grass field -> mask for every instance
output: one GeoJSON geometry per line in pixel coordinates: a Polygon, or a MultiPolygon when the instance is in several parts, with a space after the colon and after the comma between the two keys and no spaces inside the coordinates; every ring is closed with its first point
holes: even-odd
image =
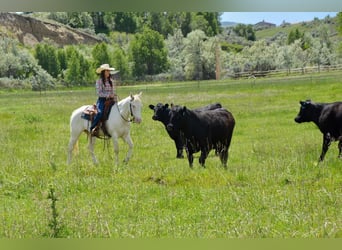
{"type": "MultiPolygon", "coordinates": [[[[131,132],[135,147],[130,163],[114,166],[113,146],[97,140],[96,154],[100,162],[97,166],[93,165],[86,146],[87,135],[81,137],[79,143],[79,154],[74,156],[72,165],[66,165],[66,153],[69,136],[69,118],[72,111],[82,105],[92,103],[97,99],[93,88],[69,91],[53,91],[40,94],[31,92],[0,92],[0,238],[45,238],[54,237],[87,238],[101,237],[122,238],[273,238],[331,238],[342,237],[342,170],[336,143],[332,144],[323,163],[317,166],[317,161],[320,153],[322,136],[313,123],[295,124],[294,119],[299,109],[299,100],[310,98],[318,102],[330,102],[342,99],[342,73],[331,73],[296,77],[247,80],[151,84],[117,88],[120,99],[143,90],[143,122],[139,125],[133,123],[131,132]],[[206,169],[199,166],[197,153],[191,170],[186,159],[175,159],[176,151],[162,124],[151,119],[152,111],[147,106],[158,102],[179,104],[194,108],[218,101],[234,114],[236,125],[231,145],[227,171],[221,166],[218,158],[211,153],[206,162],[206,169]]],[[[120,159],[123,160],[127,149],[126,145],[120,140],[120,159]]]]}

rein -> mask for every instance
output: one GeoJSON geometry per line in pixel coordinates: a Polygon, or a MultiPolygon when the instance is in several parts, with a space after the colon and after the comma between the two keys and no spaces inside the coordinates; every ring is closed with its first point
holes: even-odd
{"type": "Polygon", "coordinates": [[[117,106],[116,104],[119,113],[122,119],[127,122],[133,122],[133,121],[134,117],[132,109],[132,104],[130,100],[130,114],[133,118],[133,119],[126,119],[122,114],[119,108],[118,102],[117,104],[117,106]]]}

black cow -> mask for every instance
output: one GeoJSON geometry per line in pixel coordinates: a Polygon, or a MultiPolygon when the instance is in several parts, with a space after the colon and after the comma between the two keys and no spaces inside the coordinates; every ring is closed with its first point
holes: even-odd
{"type": "MultiPolygon", "coordinates": [[[[169,108],[169,104],[167,104],[163,105],[162,103],[158,103],[156,106],[152,105],[153,104],[149,105],[149,108],[153,110],[154,112],[152,119],[163,123],[167,132],[171,138],[172,139],[174,140],[177,152],[176,158],[184,158],[183,153],[184,143],[182,139],[179,131],[175,130],[169,131],[167,128],[170,118],[170,113],[171,109],[169,108]]],[[[219,102],[214,104],[210,104],[206,106],[199,108],[193,110],[209,110],[213,109],[222,108],[222,106],[219,102]]],[[[171,104],[171,107],[176,108],[180,107],[181,106],[171,104]]]]}
{"type": "Polygon", "coordinates": [[[221,108],[212,110],[200,111],[189,110],[185,107],[180,107],[171,109],[171,114],[170,121],[166,128],[170,131],[179,130],[184,137],[186,151],[190,167],[193,165],[193,153],[201,151],[201,154],[198,162],[204,167],[206,159],[211,149],[215,149],[219,156],[221,161],[225,168],[227,167],[228,153],[235,124],[235,121],[233,115],[225,109],[221,108]]]}
{"type": "Polygon", "coordinates": [[[320,156],[319,161],[323,161],[325,155],[332,141],[339,141],[338,147],[339,151],[339,158],[342,158],[342,102],[326,103],[315,103],[310,100],[300,101],[301,106],[299,113],[295,119],[296,123],[309,122],[314,122],[318,127],[323,134],[323,140],[322,151],[320,156]]]}

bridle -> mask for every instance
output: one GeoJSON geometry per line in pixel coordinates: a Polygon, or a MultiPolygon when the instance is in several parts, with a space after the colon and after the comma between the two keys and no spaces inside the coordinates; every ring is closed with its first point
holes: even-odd
{"type": "Polygon", "coordinates": [[[132,109],[132,102],[131,100],[129,104],[130,110],[130,117],[131,115],[132,119],[129,118],[127,119],[123,116],[119,108],[119,105],[118,104],[116,105],[119,113],[122,119],[127,122],[132,122],[134,121],[134,117],[132,109]]]}

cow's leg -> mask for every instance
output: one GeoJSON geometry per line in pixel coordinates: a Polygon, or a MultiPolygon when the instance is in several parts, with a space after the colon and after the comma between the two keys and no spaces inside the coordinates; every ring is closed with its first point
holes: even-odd
{"type": "Polygon", "coordinates": [[[132,155],[133,149],[133,142],[130,136],[130,134],[129,134],[125,137],[124,138],[125,142],[127,143],[129,148],[128,147],[128,151],[125,159],[124,162],[127,163],[130,159],[132,155]]]}
{"type": "Polygon", "coordinates": [[[98,162],[94,152],[94,147],[96,139],[97,138],[93,136],[89,136],[88,149],[90,153],[94,164],[98,164],[98,162]]]}
{"type": "Polygon", "coordinates": [[[222,148],[219,155],[222,165],[226,168],[227,168],[228,152],[228,148],[224,147],[226,148],[222,148]]]}
{"type": "Polygon", "coordinates": [[[205,161],[208,155],[208,151],[206,149],[202,149],[201,152],[201,154],[199,158],[199,162],[202,167],[205,167],[205,161]]]}
{"type": "Polygon", "coordinates": [[[193,166],[193,153],[191,149],[190,151],[188,147],[184,148],[186,149],[187,156],[190,168],[194,167],[193,166]]]}
{"type": "Polygon", "coordinates": [[[338,147],[339,151],[339,156],[337,157],[342,158],[342,135],[339,139],[338,147]]]}
{"type": "Polygon", "coordinates": [[[319,160],[320,162],[323,161],[326,153],[327,152],[332,140],[330,134],[331,133],[328,133],[323,135],[323,141],[322,150],[319,160]]]}
{"type": "Polygon", "coordinates": [[[183,148],[177,148],[177,153],[176,158],[181,159],[183,159],[184,158],[183,153],[183,148]]]}
{"type": "Polygon", "coordinates": [[[184,158],[183,153],[183,143],[180,138],[176,138],[175,140],[176,150],[177,148],[177,153],[176,158],[184,158]]]}

